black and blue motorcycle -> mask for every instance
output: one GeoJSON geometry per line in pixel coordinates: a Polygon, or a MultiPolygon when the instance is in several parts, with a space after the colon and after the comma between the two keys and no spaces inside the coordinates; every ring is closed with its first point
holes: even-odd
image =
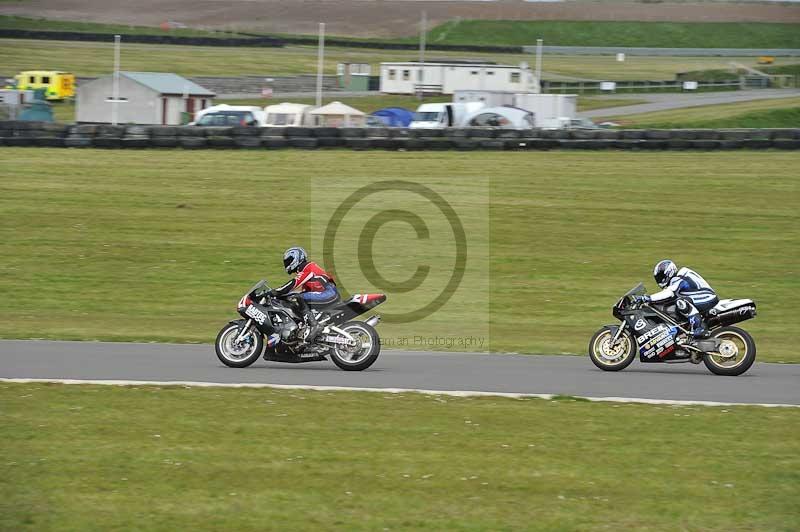
{"type": "Polygon", "coordinates": [[[756,317],[756,303],[750,299],[720,300],[718,304],[701,315],[710,333],[707,338],[694,339],[688,321],[677,313],[675,302],[649,303],[638,301],[636,296],[645,294],[644,286],[640,283],[618,300],[612,309],[612,315],[620,321],[621,325],[605,325],[594,334],[589,344],[589,355],[593,363],[599,368],[606,371],[619,371],[631,364],[638,353],[641,363],[674,363],[689,362],[698,364],[702,361],[711,372],[718,375],[736,376],[746,372],[754,363],[756,356],[756,344],[749,333],[733,324],[756,317]]]}

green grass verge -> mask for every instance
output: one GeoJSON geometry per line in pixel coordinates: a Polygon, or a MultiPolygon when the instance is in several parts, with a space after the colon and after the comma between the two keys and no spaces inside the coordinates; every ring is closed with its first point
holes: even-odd
{"type": "Polygon", "coordinates": [[[725,104],[691,107],[679,109],[615,117],[609,118],[627,127],[673,128],[793,128],[800,127],[800,98],[778,98],[725,104]]]}
{"type": "Polygon", "coordinates": [[[786,65],[777,65],[757,68],[764,72],[769,74],[784,75],[789,75],[800,76],[800,64],[790,64],[786,65]]]}
{"type": "Polygon", "coordinates": [[[800,24],[740,22],[689,23],[632,21],[626,22],[576,21],[455,20],[436,27],[429,32],[428,41],[433,44],[514,45],[534,45],[539,37],[548,45],[573,46],[610,46],[688,48],[800,48],[800,24]]]}
{"type": "MultiPolygon", "coordinates": [[[[282,48],[228,47],[136,44],[123,42],[121,50],[121,65],[124,70],[172,72],[182,75],[236,76],[240,75],[277,76],[316,73],[317,63],[317,51],[315,46],[289,46],[282,48]]],[[[628,57],[624,63],[617,62],[614,56],[580,56],[546,55],[543,60],[544,79],[552,74],[578,78],[621,80],[673,80],[677,72],[718,68],[725,69],[731,60],[747,65],[756,65],[756,58],[684,57],[628,57]]],[[[107,75],[113,69],[113,58],[107,43],[10,39],[2,39],[4,54],[0,55],[0,74],[12,75],[20,71],[37,69],[69,71],[81,76],[107,75]]],[[[403,51],[330,47],[326,47],[324,72],[334,76],[339,62],[371,63],[373,74],[378,74],[380,62],[416,60],[414,51],[403,51]]],[[[531,61],[530,55],[518,54],[494,54],[437,51],[429,53],[429,60],[470,59],[517,65],[522,61],[531,61]]]]}
{"type": "MultiPolygon", "coordinates": [[[[795,272],[800,238],[799,154],[774,152],[698,153],[553,152],[549,153],[412,153],[329,151],[120,151],[4,148],[0,149],[0,304],[0,336],[8,338],[46,338],[209,342],[229,316],[241,292],[262,275],[274,281],[285,279],[279,256],[290,244],[309,244],[319,236],[308,194],[311,183],[325,183],[332,195],[364,180],[407,179],[446,191],[450,199],[469,208],[463,223],[479,229],[473,252],[488,254],[487,283],[462,287],[484,304],[477,313],[455,320],[452,313],[411,324],[380,324],[383,337],[447,334],[489,324],[491,350],[533,353],[583,353],[589,337],[601,324],[613,322],[609,309],[618,296],[641,279],[653,290],[651,265],[666,256],[700,271],[724,297],[752,297],[759,303],[759,317],[745,325],[758,341],[760,360],[800,362],[794,339],[800,332],[793,316],[800,282],[795,272]],[[488,203],[490,228],[480,228],[488,221],[480,211],[488,203]],[[686,201],[698,207],[686,215],[686,201]]],[[[382,276],[401,281],[420,264],[453,256],[436,252],[436,240],[391,250],[398,238],[418,239],[402,225],[377,239],[382,276]]],[[[424,296],[415,293],[391,295],[384,312],[415,303],[424,296]]],[[[450,262],[434,271],[453,271],[450,262]]]]}
{"type": "MultiPolygon", "coordinates": [[[[739,74],[730,68],[725,69],[719,69],[703,70],[686,72],[681,74],[681,79],[692,80],[713,81],[734,80],[738,80],[739,74]]],[[[768,74],[779,75],[783,75],[800,76],[800,64],[792,63],[793,59],[789,58],[779,58],[777,62],[781,62],[791,61],[787,64],[778,64],[770,66],[766,65],[754,65],[755,69],[768,74]]]]}
{"type": "Polygon", "coordinates": [[[401,394],[228,389],[185,389],[181,387],[112,387],[16,384],[0,384],[0,472],[0,529],[17,531],[136,530],[537,530],[794,530],[800,516],[796,500],[800,466],[798,436],[800,413],[797,409],[678,407],[538,399],[462,398],[401,394]]]}

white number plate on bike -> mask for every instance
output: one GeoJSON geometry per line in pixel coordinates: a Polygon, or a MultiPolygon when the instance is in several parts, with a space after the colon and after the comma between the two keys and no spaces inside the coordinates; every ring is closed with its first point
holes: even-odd
{"type": "Polygon", "coordinates": [[[346,345],[355,345],[355,342],[346,338],[341,337],[337,336],[327,336],[323,339],[326,343],[330,343],[346,345]]]}
{"type": "Polygon", "coordinates": [[[264,324],[268,318],[266,314],[250,304],[245,311],[245,314],[256,321],[260,325],[264,325],[264,324]]]}

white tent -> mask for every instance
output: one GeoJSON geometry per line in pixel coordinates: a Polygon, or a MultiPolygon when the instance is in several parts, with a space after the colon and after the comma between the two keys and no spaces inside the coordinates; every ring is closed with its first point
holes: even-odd
{"type": "Polygon", "coordinates": [[[267,113],[266,126],[303,126],[312,125],[308,112],[312,110],[312,106],[308,105],[283,102],[283,103],[267,106],[263,109],[267,113]]]}
{"type": "Polygon", "coordinates": [[[316,117],[317,125],[333,127],[350,126],[364,126],[366,119],[365,113],[337,101],[335,101],[314,110],[309,113],[316,117]]]}

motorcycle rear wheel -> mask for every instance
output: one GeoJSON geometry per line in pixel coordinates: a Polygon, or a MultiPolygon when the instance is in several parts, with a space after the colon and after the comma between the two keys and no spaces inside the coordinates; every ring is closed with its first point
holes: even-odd
{"type": "Polygon", "coordinates": [[[751,335],[744,330],[737,327],[728,326],[712,331],[712,337],[722,340],[719,353],[706,353],[703,357],[703,362],[713,374],[726,376],[739,376],[748,370],[754,362],[756,357],[756,345],[751,335]]]}
{"type": "Polygon", "coordinates": [[[228,324],[221,329],[216,338],[215,345],[216,354],[220,361],[228,367],[243,368],[253,364],[260,357],[264,347],[264,342],[262,334],[257,330],[252,328],[240,343],[236,343],[236,339],[239,333],[239,329],[243,324],[242,319],[228,324]]]}
{"type": "Polygon", "coordinates": [[[356,339],[357,345],[352,347],[343,345],[334,347],[331,351],[331,359],[339,368],[345,371],[361,371],[370,367],[377,359],[380,353],[380,339],[376,330],[367,323],[358,321],[350,321],[338,327],[356,339]]]}
{"type": "Polygon", "coordinates": [[[636,352],[636,342],[629,331],[625,330],[617,340],[616,345],[612,348],[610,344],[614,336],[617,332],[619,326],[604,326],[594,334],[589,343],[589,356],[595,366],[605,371],[619,371],[630,365],[635,358],[636,352]]]}

